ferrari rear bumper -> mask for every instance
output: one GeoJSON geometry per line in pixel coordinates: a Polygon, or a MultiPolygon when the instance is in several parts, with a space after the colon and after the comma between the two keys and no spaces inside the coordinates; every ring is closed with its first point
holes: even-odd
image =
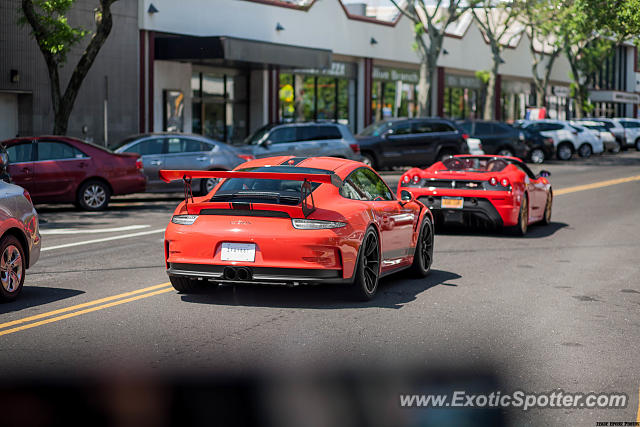
{"type": "Polygon", "coordinates": [[[497,200],[491,200],[487,198],[477,197],[464,197],[462,208],[456,209],[442,208],[441,196],[430,195],[432,196],[421,196],[417,199],[426,205],[432,212],[434,216],[436,224],[441,223],[449,223],[468,224],[485,223],[496,227],[511,226],[517,222],[517,217],[513,212],[517,212],[510,197],[500,198],[497,200]]]}
{"type": "Polygon", "coordinates": [[[271,267],[263,267],[235,265],[188,264],[184,263],[169,263],[167,271],[169,276],[196,278],[206,279],[221,283],[238,284],[259,284],[272,285],[295,286],[303,284],[334,283],[349,283],[352,279],[343,279],[342,270],[326,269],[283,268],[271,267]]]}

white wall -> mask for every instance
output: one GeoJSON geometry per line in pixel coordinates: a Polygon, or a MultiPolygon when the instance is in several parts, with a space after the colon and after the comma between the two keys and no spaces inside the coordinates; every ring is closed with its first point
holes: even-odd
{"type": "Polygon", "coordinates": [[[14,138],[18,133],[19,126],[18,123],[18,102],[17,95],[13,93],[4,93],[0,92],[0,141],[11,138],[14,138]]]}
{"type": "Polygon", "coordinates": [[[185,96],[184,113],[184,132],[188,133],[192,131],[191,79],[192,73],[192,67],[190,63],[185,63],[157,60],[154,63],[154,122],[153,131],[163,131],[163,90],[168,89],[181,90],[185,96]]]}

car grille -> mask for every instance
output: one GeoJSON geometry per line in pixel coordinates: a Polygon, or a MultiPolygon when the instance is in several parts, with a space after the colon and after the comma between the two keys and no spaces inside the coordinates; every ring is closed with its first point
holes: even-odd
{"type": "Polygon", "coordinates": [[[449,188],[458,189],[470,189],[470,190],[483,188],[483,181],[461,180],[435,180],[423,179],[421,187],[449,188]]]}

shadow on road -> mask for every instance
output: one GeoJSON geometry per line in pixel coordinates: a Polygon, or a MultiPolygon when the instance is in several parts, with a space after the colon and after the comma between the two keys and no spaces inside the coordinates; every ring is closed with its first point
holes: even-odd
{"type": "Polygon", "coordinates": [[[293,288],[273,286],[222,286],[197,294],[181,295],[183,301],[192,303],[222,305],[286,308],[327,309],[341,309],[374,307],[400,309],[403,305],[415,300],[419,294],[439,285],[454,287],[458,285],[448,282],[461,278],[459,274],[438,270],[433,270],[426,278],[418,279],[413,279],[406,273],[395,274],[382,279],[379,284],[378,293],[373,300],[366,302],[360,302],[352,300],[348,297],[348,286],[333,285],[303,286],[293,288]]]}
{"type": "Polygon", "coordinates": [[[10,302],[0,304],[0,314],[4,314],[42,305],[76,296],[85,293],[84,291],[69,289],[32,286],[24,286],[22,291],[17,300],[10,302]]]}
{"type": "Polygon", "coordinates": [[[463,236],[476,236],[502,238],[530,239],[543,238],[551,236],[561,229],[569,226],[568,224],[560,222],[552,222],[548,225],[536,224],[530,225],[526,236],[519,236],[506,229],[488,227],[482,228],[476,228],[469,226],[454,226],[436,225],[436,235],[463,236]]]}

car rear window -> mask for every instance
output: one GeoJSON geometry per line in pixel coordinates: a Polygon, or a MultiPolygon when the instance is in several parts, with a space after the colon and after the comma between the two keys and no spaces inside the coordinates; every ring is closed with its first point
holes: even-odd
{"type": "MultiPolygon", "coordinates": [[[[225,180],[210,200],[214,202],[219,201],[233,201],[259,203],[273,203],[289,205],[296,205],[301,202],[301,190],[302,182],[295,180],[260,179],[248,178],[231,178],[225,180]]],[[[290,166],[262,166],[260,167],[242,169],[239,171],[249,172],[294,173],[315,174],[332,174],[332,171],[321,169],[290,166]]],[[[311,183],[311,188],[313,192],[321,183],[311,183]]]]}
{"type": "Polygon", "coordinates": [[[447,170],[454,171],[477,172],[501,172],[509,163],[504,160],[496,158],[478,157],[453,157],[442,161],[443,164],[447,170]]]}

